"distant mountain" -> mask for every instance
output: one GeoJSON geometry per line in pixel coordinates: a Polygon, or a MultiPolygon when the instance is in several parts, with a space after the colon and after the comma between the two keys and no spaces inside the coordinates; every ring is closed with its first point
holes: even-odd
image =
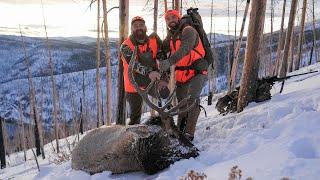
{"type": "MultiPolygon", "coordinates": [[[[83,108],[88,121],[96,122],[96,88],[95,84],[96,74],[96,46],[94,38],[84,37],[77,37],[75,38],[50,38],[49,41],[53,56],[54,67],[54,71],[59,98],[59,112],[60,122],[64,121],[68,121],[80,118],[80,98],[84,99],[83,108]]],[[[19,118],[19,102],[22,108],[24,121],[30,123],[29,89],[27,78],[27,69],[24,61],[25,57],[20,36],[16,36],[0,35],[0,115],[12,123],[16,122],[19,118]]],[[[49,130],[52,124],[52,90],[48,66],[48,54],[46,42],[43,38],[25,37],[25,43],[27,48],[27,52],[36,89],[36,97],[38,110],[42,112],[41,117],[44,124],[49,130]]],[[[227,73],[228,65],[227,58],[228,56],[227,45],[232,43],[235,37],[217,34],[214,36],[212,33],[211,38],[213,43],[215,38],[215,47],[218,57],[217,64],[215,68],[218,75],[215,86],[219,92],[225,90],[227,86],[227,73]]],[[[113,120],[115,119],[117,100],[117,66],[118,62],[117,53],[117,49],[118,45],[116,39],[110,39],[112,74],[112,104],[113,120]]],[[[273,58],[276,52],[279,33],[274,31],[271,42],[270,34],[264,34],[264,49],[262,53],[262,58],[268,58],[271,51],[273,58]],[[270,44],[272,48],[270,52],[270,44]]],[[[305,43],[303,52],[304,60],[306,61],[310,55],[310,50],[312,46],[313,35],[311,26],[307,25],[305,31],[305,43]]],[[[246,38],[244,38],[241,47],[239,69],[237,77],[239,83],[240,80],[246,42],[246,38]]],[[[105,68],[101,68],[102,78],[102,85],[103,103],[105,103],[105,68]]],[[[317,27],[317,38],[320,39],[320,28],[318,22],[317,27]]],[[[299,29],[295,28],[295,35],[297,40],[299,29]]],[[[208,91],[208,85],[203,90],[204,96],[208,91]]],[[[320,47],[320,42],[318,39],[316,47],[320,47]]],[[[262,75],[264,71],[264,67],[260,66],[262,75]]],[[[104,61],[102,57],[102,66],[105,66],[104,61]]],[[[230,47],[232,56],[232,44],[230,47]]],[[[305,61],[301,64],[308,64],[305,61]]],[[[91,123],[87,122],[86,127],[91,123]]],[[[15,128],[10,128],[13,132],[15,128]]],[[[103,42],[100,46],[104,47],[103,42]]],[[[104,49],[101,54],[104,55],[104,49]]],[[[315,60],[314,55],[312,62],[315,60]]]]}

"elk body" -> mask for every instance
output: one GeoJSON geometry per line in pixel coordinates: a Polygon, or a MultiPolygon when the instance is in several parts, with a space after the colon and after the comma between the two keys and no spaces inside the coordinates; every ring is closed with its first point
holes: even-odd
{"type": "Polygon", "coordinates": [[[197,149],[191,144],[183,143],[177,138],[170,135],[158,124],[161,124],[160,117],[153,120],[159,121],[147,124],[127,126],[118,126],[102,127],[91,131],[81,140],[72,152],[72,168],[78,170],[82,170],[88,173],[92,174],[104,171],[110,171],[113,173],[122,173],[134,171],[143,171],[149,174],[155,173],[167,167],[171,164],[181,159],[186,159],[192,157],[196,157],[198,153],[197,149]]]}
{"type": "Polygon", "coordinates": [[[171,104],[173,93],[168,97],[167,103],[160,107],[152,103],[148,96],[150,89],[158,82],[151,82],[145,89],[141,89],[134,80],[133,75],[133,70],[134,60],[137,50],[135,49],[129,64],[129,79],[143,99],[150,107],[158,112],[159,116],[151,119],[146,124],[127,126],[115,126],[103,127],[90,131],[76,146],[72,153],[72,168],[78,170],[82,170],[91,174],[109,170],[113,173],[122,173],[134,171],[143,171],[149,174],[155,173],[167,167],[171,164],[181,159],[186,159],[198,156],[198,150],[178,129],[175,125],[173,120],[173,116],[188,111],[196,103],[186,99],[182,100],[177,106],[169,108],[171,104]],[[184,109],[182,112],[180,109],[184,109]]]}

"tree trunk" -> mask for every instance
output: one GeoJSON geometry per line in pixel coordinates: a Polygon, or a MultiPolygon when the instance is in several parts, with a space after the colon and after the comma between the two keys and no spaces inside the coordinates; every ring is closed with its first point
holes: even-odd
{"type": "Polygon", "coordinates": [[[86,110],[82,108],[85,107],[86,107],[85,100],[85,75],[84,71],[82,71],[83,75],[82,82],[82,99],[80,100],[81,105],[80,109],[81,107],[81,115],[80,124],[80,128],[79,130],[82,135],[84,131],[84,122],[86,118],[86,113],[84,111],[86,110]]]}
{"type": "Polygon", "coordinates": [[[100,54],[100,0],[97,0],[97,33],[96,48],[97,46],[96,55],[97,56],[96,63],[96,91],[97,109],[97,127],[100,127],[102,124],[102,114],[101,112],[102,106],[101,102],[102,98],[101,93],[101,80],[100,67],[101,63],[100,54]]]}
{"type": "Polygon", "coordinates": [[[286,75],[287,70],[288,66],[288,60],[289,50],[291,39],[293,28],[293,27],[295,16],[297,4],[298,1],[296,0],[292,0],[288,25],[286,36],[286,38],[284,50],[283,58],[280,64],[281,64],[280,69],[278,76],[281,78],[285,77],[286,75]]]}
{"type": "MultiPolygon", "coordinates": [[[[52,87],[52,93],[53,111],[53,118],[55,126],[54,129],[55,132],[56,148],[58,154],[60,152],[59,147],[59,143],[58,122],[58,116],[57,99],[57,92],[55,84],[56,84],[54,74],[54,68],[51,51],[51,47],[48,39],[47,30],[44,14],[43,15],[43,19],[46,36],[46,40],[48,55],[49,60],[50,76],[52,87]]],[[[43,5],[42,8],[43,10],[43,5]]]]}
{"type": "Polygon", "coordinates": [[[231,78],[230,79],[231,82],[229,82],[231,87],[229,88],[229,92],[230,92],[235,88],[236,84],[236,78],[238,67],[238,60],[240,52],[241,45],[243,36],[244,29],[247,16],[250,2],[250,0],[247,0],[247,1],[246,5],[242,22],[242,26],[241,27],[239,39],[238,38],[237,44],[235,49],[234,58],[232,66],[231,78]]]}
{"type": "Polygon", "coordinates": [[[158,17],[158,0],[154,0],[154,17],[153,28],[153,32],[157,32],[158,17]]]}
{"type": "MultiPolygon", "coordinates": [[[[153,32],[157,33],[158,16],[158,0],[154,0],[154,12],[153,21],[154,19],[153,24],[153,32]]],[[[156,113],[154,109],[151,109],[150,113],[151,115],[151,117],[155,117],[156,113]]],[[[152,100],[154,103],[158,100],[156,98],[152,98],[152,100]]]]}
{"type": "Polygon", "coordinates": [[[24,155],[24,161],[26,161],[26,150],[25,135],[24,127],[23,118],[23,114],[21,106],[21,102],[19,100],[19,116],[20,120],[19,122],[20,132],[18,133],[21,133],[21,142],[24,155]]]}
{"type": "Polygon", "coordinates": [[[320,62],[319,55],[318,57],[317,44],[316,32],[315,19],[315,4],[314,0],[312,0],[312,7],[313,11],[312,9],[313,23],[313,48],[315,59],[316,61],[314,62],[320,62]]]}
{"type": "MultiPolygon", "coordinates": [[[[126,106],[124,86],[123,71],[123,65],[122,65],[120,52],[118,50],[118,60],[119,58],[118,67],[118,104],[117,117],[116,124],[120,124],[124,125],[125,124],[126,110],[126,106]]],[[[119,48],[122,43],[128,36],[128,28],[129,8],[129,0],[120,0],[119,3],[119,25],[120,23],[119,30],[119,48]]]]}
{"type": "Polygon", "coordinates": [[[288,59],[289,57],[288,66],[288,71],[286,72],[292,72],[296,58],[294,58],[294,49],[295,45],[294,40],[295,34],[294,31],[291,37],[291,41],[289,49],[289,55],[288,59]]]}
{"type": "Polygon", "coordinates": [[[268,77],[272,76],[272,71],[271,73],[272,62],[273,56],[272,58],[273,50],[273,29],[274,13],[274,0],[271,0],[271,5],[270,12],[271,10],[270,17],[271,17],[270,20],[271,21],[270,24],[270,28],[271,28],[269,44],[270,52],[270,58],[268,62],[268,70],[267,75],[268,77]]]}
{"type": "Polygon", "coordinates": [[[281,52],[283,50],[284,46],[284,41],[285,33],[283,29],[284,25],[285,12],[286,4],[286,0],[284,0],[283,4],[282,15],[281,23],[280,28],[278,43],[278,46],[276,54],[276,61],[274,67],[274,75],[278,75],[279,68],[280,64],[280,59],[282,59],[283,55],[282,57],[281,52]]]}
{"type": "Polygon", "coordinates": [[[30,117],[33,118],[34,122],[34,133],[36,150],[36,154],[37,156],[41,155],[41,145],[40,140],[42,136],[41,135],[39,125],[40,127],[40,123],[38,123],[39,120],[37,111],[36,107],[35,90],[34,84],[32,79],[32,75],[29,62],[28,56],[25,44],[24,39],[22,35],[22,32],[19,26],[22,43],[23,48],[25,57],[25,61],[24,61],[27,68],[28,76],[29,89],[30,105],[30,117]]]}
{"type": "Polygon", "coordinates": [[[167,4],[167,0],[164,0],[164,7],[165,13],[168,9],[167,4]]]}
{"type": "Polygon", "coordinates": [[[298,46],[298,57],[294,62],[293,66],[293,70],[298,70],[301,62],[302,51],[303,47],[303,43],[304,43],[303,41],[305,21],[306,14],[307,0],[303,0],[302,14],[301,18],[300,27],[301,29],[300,30],[298,46]]]}
{"type": "Polygon", "coordinates": [[[1,169],[2,169],[6,167],[6,162],[5,155],[6,153],[4,143],[4,135],[2,121],[4,121],[4,120],[1,116],[0,118],[0,153],[1,169]]]}
{"type": "Polygon", "coordinates": [[[83,101],[81,97],[80,99],[80,114],[81,112],[79,127],[79,132],[77,133],[83,134],[83,113],[84,115],[83,110],[83,101]]]}
{"type": "MultiPolygon", "coordinates": [[[[178,11],[180,10],[180,0],[174,0],[174,9],[178,11]]],[[[180,13],[181,15],[181,12],[180,13]]]]}
{"type": "Polygon", "coordinates": [[[255,97],[257,80],[259,68],[259,53],[261,42],[261,38],[263,34],[266,6],[266,0],[253,0],[251,6],[251,11],[247,38],[247,44],[244,64],[239,94],[238,98],[238,102],[237,111],[241,112],[248,103],[251,98],[255,97]]]}
{"type": "Polygon", "coordinates": [[[110,57],[111,59],[110,47],[109,43],[108,30],[107,9],[107,5],[106,0],[103,0],[104,22],[104,36],[105,34],[104,40],[106,51],[106,55],[105,59],[106,63],[106,107],[106,117],[105,121],[108,127],[109,126],[111,125],[111,112],[112,114],[111,107],[111,68],[110,57]]]}

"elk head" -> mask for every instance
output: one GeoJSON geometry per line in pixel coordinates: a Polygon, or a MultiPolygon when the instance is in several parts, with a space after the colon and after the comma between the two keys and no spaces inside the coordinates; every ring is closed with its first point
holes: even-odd
{"type": "Polygon", "coordinates": [[[129,80],[133,85],[138,93],[149,107],[154,110],[157,111],[161,119],[162,124],[164,128],[170,136],[173,136],[179,139],[184,144],[189,146],[193,146],[193,145],[178,129],[173,120],[173,116],[177,115],[181,113],[185,113],[191,109],[196,103],[196,100],[191,100],[190,96],[180,101],[177,105],[172,107],[171,105],[176,89],[174,89],[167,99],[166,103],[162,106],[161,107],[155,104],[149,99],[148,94],[150,90],[151,90],[153,86],[157,85],[157,80],[155,81],[151,81],[149,85],[145,88],[140,88],[136,81],[134,79],[134,65],[137,53],[137,47],[135,47],[129,63],[128,74],[129,80]]]}

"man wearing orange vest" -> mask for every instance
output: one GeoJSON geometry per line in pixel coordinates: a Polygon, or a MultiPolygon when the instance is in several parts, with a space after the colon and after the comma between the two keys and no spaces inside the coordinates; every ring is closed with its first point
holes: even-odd
{"type": "MultiPolygon", "coordinates": [[[[138,47],[138,50],[135,65],[134,79],[140,87],[146,87],[151,81],[158,80],[162,77],[158,71],[156,59],[158,52],[162,45],[162,42],[156,33],[152,33],[149,37],[146,34],[147,30],[144,19],[141,17],[137,16],[132,19],[131,24],[131,34],[122,44],[120,48],[121,58],[123,64],[124,70],[123,74],[124,78],[124,82],[126,95],[126,99],[130,107],[130,120],[129,125],[138,124],[140,123],[141,114],[142,106],[142,98],[137,92],[132,84],[130,83],[128,75],[128,65],[130,61],[135,47],[138,47]]],[[[155,97],[156,89],[162,98],[166,98],[170,94],[166,81],[160,81],[158,88],[151,89],[151,95],[155,97]]]]}
{"type": "Polygon", "coordinates": [[[178,101],[180,101],[190,95],[191,97],[191,102],[196,101],[196,105],[189,111],[187,113],[178,115],[178,127],[185,135],[188,138],[192,141],[194,137],[195,129],[198,117],[200,113],[200,94],[207,79],[207,72],[208,62],[204,59],[205,51],[197,31],[191,26],[186,23],[182,23],[180,13],[175,10],[168,10],[165,14],[165,20],[169,31],[167,36],[163,43],[163,51],[169,53],[169,58],[159,62],[159,69],[166,72],[172,65],[176,65],[175,69],[176,87],[177,85],[176,94],[178,101]]]}

